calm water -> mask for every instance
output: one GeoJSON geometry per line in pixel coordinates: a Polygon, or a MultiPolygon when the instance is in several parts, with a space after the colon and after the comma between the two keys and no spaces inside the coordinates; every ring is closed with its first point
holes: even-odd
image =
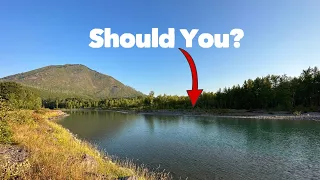
{"type": "Polygon", "coordinates": [[[320,122],[310,121],[260,120],[236,119],[205,117],[177,116],[165,116],[125,114],[115,112],[79,111],[73,113],[68,117],[58,122],[80,137],[95,144],[101,149],[107,151],[109,155],[115,155],[121,158],[128,158],[133,160],[137,163],[142,163],[151,168],[160,168],[171,172],[175,179],[183,178],[207,180],[205,179],[273,179],[277,180],[284,179],[320,179],[320,122]]]}

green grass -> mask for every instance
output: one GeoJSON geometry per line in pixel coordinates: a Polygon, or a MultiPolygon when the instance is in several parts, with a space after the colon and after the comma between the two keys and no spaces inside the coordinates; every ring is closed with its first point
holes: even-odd
{"type": "Polygon", "coordinates": [[[0,121],[0,143],[3,144],[11,144],[13,142],[12,137],[12,132],[6,121],[0,121]]]}

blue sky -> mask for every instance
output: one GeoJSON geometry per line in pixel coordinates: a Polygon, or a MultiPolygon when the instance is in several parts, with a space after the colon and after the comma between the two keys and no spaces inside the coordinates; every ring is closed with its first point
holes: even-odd
{"type": "Polygon", "coordinates": [[[66,64],[84,64],[90,68],[112,76],[125,84],[145,93],[154,90],[156,94],[172,94],[187,95],[186,90],[191,88],[191,75],[188,63],[178,49],[185,47],[185,41],[178,29],[199,29],[196,39],[201,33],[219,34],[228,33],[235,28],[242,28],[245,34],[241,42],[241,48],[218,49],[214,47],[207,49],[200,48],[195,38],[193,48],[185,48],[193,57],[197,66],[199,79],[199,87],[207,91],[215,91],[220,88],[237,84],[242,84],[245,79],[272,74],[278,74],[299,75],[302,70],[312,66],[320,66],[320,34],[319,14],[320,1],[314,0],[285,0],[255,1],[251,0],[239,1],[226,0],[222,1],[202,0],[192,1],[174,0],[150,1],[145,0],[127,1],[120,0],[114,1],[83,1],[77,0],[65,1],[59,0],[48,2],[37,0],[29,1],[4,0],[0,1],[0,20],[1,24],[0,33],[1,42],[0,55],[0,77],[27,71],[49,65],[66,64]],[[92,28],[111,28],[113,32],[120,35],[124,33],[151,33],[151,28],[159,28],[160,33],[167,32],[168,28],[176,28],[175,49],[154,48],[146,49],[103,48],[93,49],[88,46],[91,41],[89,34],[92,28]]]}

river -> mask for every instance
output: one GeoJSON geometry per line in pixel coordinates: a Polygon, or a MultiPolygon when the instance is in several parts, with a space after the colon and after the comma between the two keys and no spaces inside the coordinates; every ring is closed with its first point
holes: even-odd
{"type": "Polygon", "coordinates": [[[81,138],[97,145],[100,150],[106,151],[110,155],[114,155],[122,159],[128,158],[139,164],[143,164],[151,169],[165,170],[170,172],[175,179],[195,179],[204,180],[221,179],[234,180],[243,179],[247,180],[270,179],[304,179],[320,179],[320,122],[315,121],[279,120],[239,119],[208,117],[151,115],[144,115],[104,111],[72,111],[69,116],[57,122],[81,138]]]}

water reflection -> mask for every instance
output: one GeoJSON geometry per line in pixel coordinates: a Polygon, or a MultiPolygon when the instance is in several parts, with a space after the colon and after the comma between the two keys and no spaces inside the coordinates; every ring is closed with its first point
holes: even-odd
{"type": "Polygon", "coordinates": [[[147,114],[144,114],[143,116],[146,123],[150,126],[150,130],[153,131],[156,125],[157,126],[167,127],[170,126],[178,126],[180,121],[182,118],[179,116],[168,116],[160,115],[156,116],[147,114]]]}
{"type": "Polygon", "coordinates": [[[72,132],[76,134],[81,138],[84,138],[88,140],[92,140],[102,138],[106,138],[113,137],[117,134],[122,132],[125,127],[130,125],[135,120],[139,118],[139,116],[134,114],[126,114],[115,112],[108,112],[108,113],[101,111],[92,111],[86,110],[88,111],[70,111],[66,112],[71,115],[70,116],[58,122],[63,126],[67,128],[72,132]]]}
{"type": "Polygon", "coordinates": [[[72,112],[70,116],[59,122],[81,137],[98,144],[101,149],[105,149],[109,154],[116,155],[122,158],[128,157],[138,163],[142,163],[152,168],[159,168],[171,171],[175,178],[203,179],[213,179],[217,178],[230,179],[320,179],[320,173],[320,135],[320,122],[308,121],[290,121],[246,119],[235,119],[208,117],[178,116],[165,116],[126,114],[114,112],[87,111],[83,112],[72,112]]]}

